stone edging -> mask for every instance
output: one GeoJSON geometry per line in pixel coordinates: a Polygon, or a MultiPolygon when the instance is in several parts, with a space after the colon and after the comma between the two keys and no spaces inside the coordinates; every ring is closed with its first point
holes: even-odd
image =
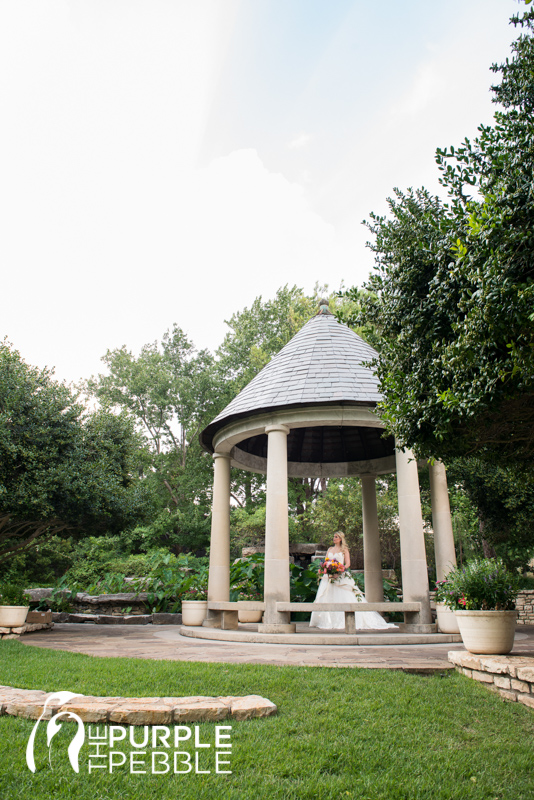
{"type": "Polygon", "coordinates": [[[51,622],[49,623],[25,623],[21,626],[13,627],[0,627],[0,639],[18,639],[21,635],[32,632],[45,629],[52,629],[55,623],[51,622]]]}
{"type": "MultiPolygon", "coordinates": [[[[101,697],[78,695],[66,703],[50,701],[43,719],[49,719],[59,711],[70,711],[78,715],[83,722],[97,724],[113,723],[127,725],[149,725],[207,721],[211,722],[228,719],[239,720],[270,716],[277,712],[277,706],[267,699],[257,695],[216,697],[193,696],[187,697],[163,697],[141,698],[101,697]]],[[[0,686],[0,715],[16,716],[28,719],[37,719],[41,716],[46,701],[53,693],[0,686]]]]}
{"type": "Polygon", "coordinates": [[[505,699],[515,702],[519,702],[534,709],[534,658],[525,656],[485,655],[475,655],[465,651],[450,651],[447,659],[455,666],[456,670],[467,676],[483,683],[505,699]]]}

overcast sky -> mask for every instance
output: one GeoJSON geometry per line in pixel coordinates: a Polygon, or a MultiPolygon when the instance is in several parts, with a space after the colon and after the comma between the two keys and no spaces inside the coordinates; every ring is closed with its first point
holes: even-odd
{"type": "Polygon", "coordinates": [[[372,211],[383,213],[393,187],[422,186],[438,192],[434,148],[458,143],[492,117],[490,64],[503,61],[516,34],[507,19],[522,9],[515,0],[381,0],[0,0],[0,245],[2,289],[0,337],[6,335],[29,363],[56,368],[56,377],[73,382],[102,370],[101,355],[124,344],[136,352],[176,322],[199,347],[217,348],[227,329],[223,321],[261,295],[267,300],[286,282],[311,292],[315,283],[361,285],[373,265],[362,220],[372,211]]]}

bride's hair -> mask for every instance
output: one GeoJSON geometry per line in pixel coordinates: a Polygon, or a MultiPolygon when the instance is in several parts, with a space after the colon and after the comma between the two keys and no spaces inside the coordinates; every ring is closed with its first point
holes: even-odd
{"type": "Polygon", "coordinates": [[[333,534],[333,536],[337,536],[336,535],[340,537],[341,541],[342,550],[348,549],[344,533],[340,531],[338,531],[333,534]]]}

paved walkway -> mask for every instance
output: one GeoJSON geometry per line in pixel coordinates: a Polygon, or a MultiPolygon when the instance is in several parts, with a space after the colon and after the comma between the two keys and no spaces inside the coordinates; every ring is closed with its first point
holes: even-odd
{"type": "MultiPolygon", "coordinates": [[[[180,636],[179,626],[141,626],[119,625],[108,626],[84,623],[80,624],[56,624],[52,631],[40,631],[21,637],[20,641],[25,645],[87,654],[102,657],[130,657],[160,660],[195,661],[219,663],[239,663],[308,666],[377,668],[398,669],[409,672],[429,672],[453,669],[446,656],[450,650],[464,650],[462,644],[443,644],[396,646],[392,645],[372,646],[277,645],[256,643],[239,643],[201,640],[180,636]]],[[[522,626],[517,630],[513,654],[534,656],[534,626],[522,626]]]]}

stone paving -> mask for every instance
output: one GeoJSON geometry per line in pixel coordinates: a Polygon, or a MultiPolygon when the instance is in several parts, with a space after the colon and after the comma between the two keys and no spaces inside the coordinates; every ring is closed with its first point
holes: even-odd
{"type": "MultiPolygon", "coordinates": [[[[56,624],[53,630],[32,633],[19,639],[24,645],[68,651],[103,657],[126,657],[165,660],[305,666],[381,668],[423,673],[454,669],[448,658],[448,651],[462,649],[459,644],[357,646],[289,645],[211,641],[183,637],[175,626],[101,626],[86,624],[56,624]]],[[[524,626],[516,633],[513,654],[534,657],[534,626],[524,626]]]]}

